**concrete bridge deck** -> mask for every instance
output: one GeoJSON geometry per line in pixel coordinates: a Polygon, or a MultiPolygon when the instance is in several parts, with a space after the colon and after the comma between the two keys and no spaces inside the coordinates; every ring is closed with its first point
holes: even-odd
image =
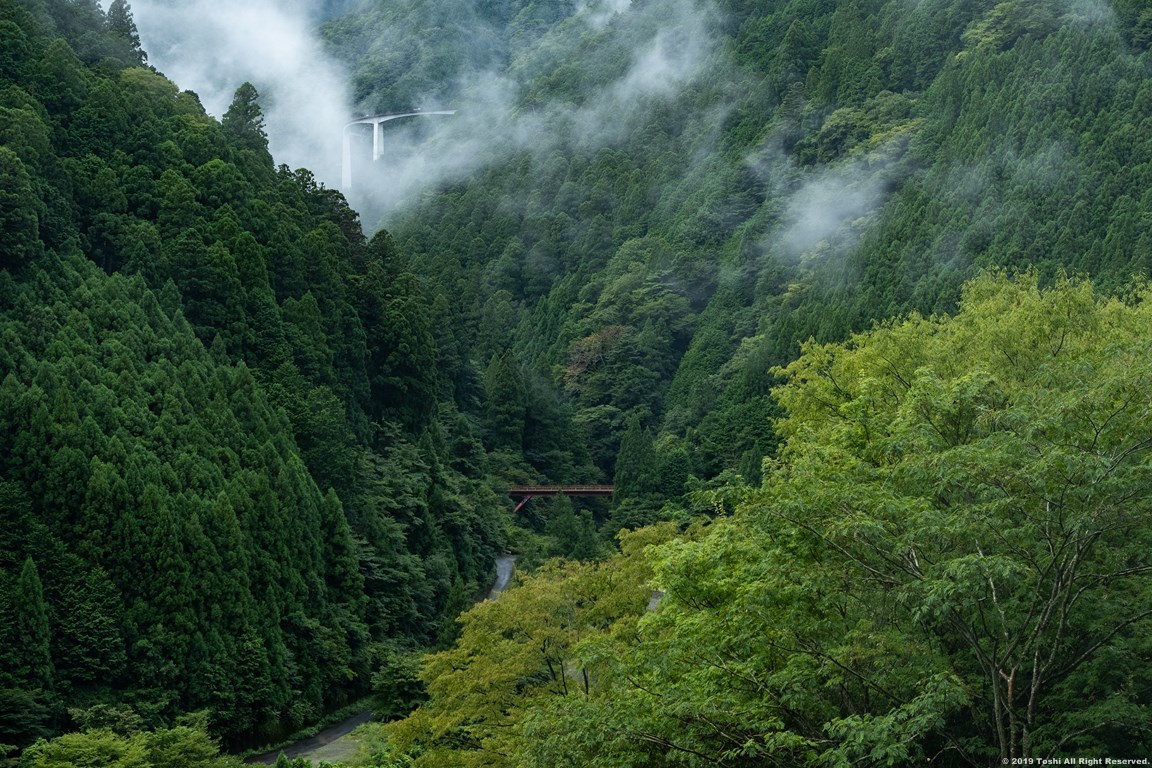
{"type": "Polygon", "coordinates": [[[393,120],[412,117],[437,116],[450,116],[457,112],[453,109],[439,109],[419,110],[383,114],[358,118],[349,122],[344,126],[342,138],[342,173],[341,188],[346,192],[350,191],[352,180],[352,168],[351,145],[349,129],[358,125],[371,125],[373,133],[373,148],[372,161],[378,160],[382,153],[383,137],[382,124],[393,120]]]}

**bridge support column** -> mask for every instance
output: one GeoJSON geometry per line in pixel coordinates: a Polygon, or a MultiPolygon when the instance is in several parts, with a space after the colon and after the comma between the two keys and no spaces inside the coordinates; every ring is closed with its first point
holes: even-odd
{"type": "Polygon", "coordinates": [[[381,158],[383,143],[383,134],[382,123],[400,118],[442,115],[446,116],[455,114],[455,110],[426,110],[397,113],[360,118],[352,121],[346,125],[344,129],[342,151],[342,172],[341,187],[346,192],[350,191],[352,183],[352,175],[351,138],[348,130],[355,125],[371,125],[373,133],[373,145],[372,158],[374,162],[381,158]]]}
{"type": "Polygon", "coordinates": [[[351,139],[350,134],[348,130],[349,126],[345,126],[342,137],[342,165],[341,190],[345,192],[349,192],[352,184],[352,172],[351,139]]]}

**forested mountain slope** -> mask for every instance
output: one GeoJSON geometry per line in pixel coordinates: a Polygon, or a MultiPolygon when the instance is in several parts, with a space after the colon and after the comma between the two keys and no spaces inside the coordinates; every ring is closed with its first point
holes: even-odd
{"type": "MultiPolygon", "coordinates": [[[[1144,757],[1149,749],[1148,575],[1147,292],[1152,136],[1152,5],[1130,0],[847,0],[478,4],[463,25],[426,3],[367,3],[325,28],[332,51],[352,67],[364,111],[449,103],[460,111],[424,145],[460,167],[432,167],[435,182],[406,207],[383,208],[382,221],[433,289],[455,299],[455,348],[496,381],[530,381],[568,406],[601,479],[614,478],[618,494],[601,532],[671,520],[621,537],[622,552],[597,564],[559,564],[534,574],[501,605],[481,605],[465,615],[458,644],[429,658],[422,674],[431,700],[387,730],[398,764],[515,766],[782,765],[986,765],[1023,757],[1144,757]],[[391,31],[380,48],[355,32],[378,23],[391,31]],[[451,57],[418,47],[421,39],[451,40],[451,57]],[[1029,270],[1012,280],[992,267],[1029,270]],[[459,163],[461,146],[479,159],[459,163]]],[[[523,447],[536,404],[506,395],[497,418],[509,449],[523,447]]]]}
{"type": "Polygon", "coordinates": [[[460,640],[424,668],[430,704],[389,731],[397,747],[427,765],[758,765],[973,764],[1049,752],[1117,756],[1146,751],[1149,698],[1146,413],[1146,291],[1112,302],[1059,272],[1084,272],[1102,293],[1118,293],[1148,271],[1152,8],[1141,0],[780,0],[642,0],[443,2],[366,0],[321,26],[330,51],[349,67],[359,112],[455,107],[453,118],[395,138],[380,179],[364,172],[349,200],[270,157],[258,90],[245,82],[220,122],[148,64],[123,0],[0,0],[0,584],[0,741],[19,747],[69,729],[87,733],[31,749],[30,765],[67,764],[98,741],[129,765],[214,764],[204,728],[234,748],[272,740],[369,691],[409,704],[420,698],[405,649],[460,640]],[[520,548],[525,567],[556,553],[592,560],[611,551],[616,533],[650,523],[601,563],[553,563],[493,604],[452,620],[481,590],[499,550],[520,548]],[[508,521],[507,483],[614,481],[614,504],[577,509],[565,498],[508,521]],[[175,740],[204,757],[198,764],[160,753],[175,740]],[[964,282],[995,265],[1033,269],[1016,283],[997,272],[964,282]]]}
{"type": "Polygon", "coordinates": [[[276,167],[268,153],[258,93],[246,83],[220,123],[205,114],[196,97],[147,68],[127,5],[114,1],[106,14],[93,2],[3,0],[0,14],[0,433],[0,743],[19,746],[79,723],[93,706],[136,712],[143,726],[171,725],[178,714],[203,710],[207,727],[235,746],[273,740],[368,692],[382,644],[429,643],[451,631],[451,617],[488,583],[494,555],[505,546],[504,503],[485,479],[477,406],[469,416],[456,409],[437,366],[439,327],[432,300],[386,233],[366,242],[357,217],[339,194],[318,186],[307,171],[276,167]]]}
{"type": "Polygon", "coordinates": [[[1147,48],[1152,13],[1143,2],[945,0],[796,0],[767,3],[718,0],[707,2],[480,3],[462,19],[439,14],[436,3],[369,3],[325,28],[333,51],[350,65],[365,111],[428,103],[457,106],[460,130],[444,127],[431,152],[455,158],[451,143],[467,144],[484,161],[441,186],[383,220],[434,288],[461,301],[453,338],[465,355],[486,366],[496,351],[510,350],[523,376],[542,378],[569,401],[602,476],[610,476],[630,416],[653,433],[657,460],[675,463],[686,453],[693,473],[708,477],[730,467],[755,480],[761,458],[773,451],[766,369],[794,358],[805,338],[829,340],[910,309],[931,312],[954,308],[961,283],[985,265],[1033,266],[1049,277],[1061,268],[1088,274],[1113,289],[1148,270],[1149,88],[1147,48]]]}

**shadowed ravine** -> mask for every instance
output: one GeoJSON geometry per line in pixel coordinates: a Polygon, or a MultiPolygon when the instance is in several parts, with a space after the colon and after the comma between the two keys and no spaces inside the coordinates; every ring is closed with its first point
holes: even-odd
{"type": "MultiPolygon", "coordinates": [[[[312,760],[337,760],[353,756],[356,751],[356,741],[346,740],[346,749],[341,749],[336,745],[337,741],[343,739],[358,726],[371,720],[373,712],[365,710],[308,738],[263,754],[248,758],[246,762],[250,764],[274,764],[281,752],[290,759],[300,757],[312,760]]],[[[517,556],[507,555],[496,559],[496,578],[486,596],[487,600],[495,600],[508,586],[514,572],[517,556]]]]}

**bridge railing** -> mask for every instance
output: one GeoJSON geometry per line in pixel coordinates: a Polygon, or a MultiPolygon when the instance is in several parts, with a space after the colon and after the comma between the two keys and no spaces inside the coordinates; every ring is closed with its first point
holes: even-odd
{"type": "Polygon", "coordinates": [[[613,495],[615,486],[609,485],[542,485],[540,486],[511,486],[508,491],[510,496],[542,496],[553,495],[590,496],[613,495]]]}
{"type": "Polygon", "coordinates": [[[508,492],[510,496],[520,500],[513,511],[513,515],[517,514],[532,498],[544,496],[565,496],[602,497],[614,495],[614,485],[541,485],[539,486],[511,486],[508,492]]]}

